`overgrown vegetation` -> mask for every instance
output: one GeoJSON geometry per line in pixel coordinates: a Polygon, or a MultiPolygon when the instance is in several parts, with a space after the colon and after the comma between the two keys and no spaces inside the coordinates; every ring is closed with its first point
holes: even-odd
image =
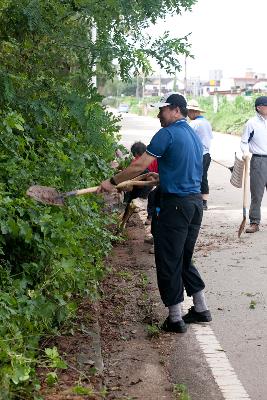
{"type": "MultiPolygon", "coordinates": [[[[255,114],[255,108],[254,106],[255,98],[263,94],[257,94],[250,97],[238,96],[231,100],[229,100],[224,96],[218,96],[218,110],[216,114],[213,109],[213,96],[207,97],[201,97],[197,98],[200,105],[205,111],[205,115],[211,123],[214,131],[241,135],[246,121],[255,114]]],[[[130,105],[130,112],[135,113],[138,115],[147,115],[155,117],[159,111],[150,107],[150,104],[158,101],[159,97],[147,97],[139,100],[133,96],[120,99],[125,103],[130,105]]],[[[112,106],[116,106],[119,102],[115,97],[110,99],[106,99],[105,101],[112,106]]]]}
{"type": "Polygon", "coordinates": [[[249,97],[241,96],[236,96],[233,100],[229,100],[224,96],[218,96],[218,112],[214,114],[213,107],[213,97],[205,98],[199,98],[199,102],[201,106],[206,112],[205,116],[208,118],[212,125],[214,131],[222,132],[241,135],[242,134],[245,122],[253,115],[255,114],[255,108],[254,106],[255,98],[259,96],[260,94],[249,97]]]}
{"type": "MultiPolygon", "coordinates": [[[[188,52],[186,38],[152,42],[145,38],[137,41],[144,26],[171,11],[180,12],[182,8],[190,8],[194,0],[169,1],[123,2],[118,1],[98,2],[87,0],[78,1],[54,0],[2,0],[0,6],[0,226],[0,399],[24,398],[38,398],[39,384],[35,377],[36,358],[40,337],[46,333],[57,333],[61,322],[75,314],[78,296],[88,295],[92,299],[98,296],[98,283],[105,271],[102,261],[111,248],[114,237],[108,228],[113,221],[112,214],[105,213],[101,199],[95,196],[68,200],[68,206],[62,208],[40,205],[25,196],[26,189],[33,184],[54,186],[63,191],[95,185],[110,174],[110,165],[117,147],[118,121],[101,106],[101,98],[91,83],[96,65],[98,73],[112,76],[115,72],[112,60],[117,58],[121,78],[126,78],[133,67],[149,71],[148,56],[154,56],[162,66],[170,62],[174,68],[180,68],[176,57],[178,52],[188,52]],[[98,33],[95,41],[91,33],[94,25],[98,33]]],[[[55,372],[51,371],[48,380],[56,379],[55,372]]]]}
{"type": "Polygon", "coordinates": [[[0,316],[1,320],[0,331],[1,364],[0,375],[0,398],[9,399],[21,393],[22,398],[31,397],[38,386],[34,379],[35,355],[41,335],[47,332],[57,332],[59,323],[75,313],[77,294],[97,296],[97,284],[104,272],[103,259],[111,247],[112,235],[108,228],[113,217],[103,216],[101,202],[96,198],[69,201],[69,206],[61,209],[36,203],[25,196],[26,189],[32,184],[52,185],[63,191],[94,185],[109,173],[109,162],[113,159],[117,129],[115,120],[106,113],[99,102],[100,98],[95,89],[89,85],[85,62],[88,55],[83,55],[78,47],[73,49],[73,41],[82,40],[82,30],[84,23],[60,2],[6,1],[0,13],[1,42],[0,49],[0,155],[1,159],[0,210],[1,245],[0,268],[0,316]]]}

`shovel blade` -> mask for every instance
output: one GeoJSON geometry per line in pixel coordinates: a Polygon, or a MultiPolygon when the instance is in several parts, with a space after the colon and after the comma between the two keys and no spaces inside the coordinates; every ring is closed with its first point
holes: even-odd
{"type": "Polygon", "coordinates": [[[244,216],[239,228],[238,233],[238,237],[239,239],[241,235],[244,230],[246,223],[246,217],[244,216]]]}
{"type": "Polygon", "coordinates": [[[63,197],[55,188],[37,185],[36,185],[29,187],[29,188],[26,193],[29,197],[31,197],[37,201],[40,202],[44,204],[62,206],[64,205],[64,201],[63,197]]]}

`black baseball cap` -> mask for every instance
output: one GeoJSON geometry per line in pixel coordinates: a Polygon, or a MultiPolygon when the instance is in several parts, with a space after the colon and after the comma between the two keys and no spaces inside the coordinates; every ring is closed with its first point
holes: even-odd
{"type": "Polygon", "coordinates": [[[157,107],[159,108],[171,105],[177,106],[182,108],[186,108],[187,107],[187,103],[185,97],[179,93],[171,92],[172,93],[168,93],[162,97],[158,103],[151,104],[152,107],[157,107]]]}
{"type": "Polygon", "coordinates": [[[267,96],[261,96],[257,98],[256,97],[255,103],[255,107],[263,105],[263,106],[267,106],[267,96]]]}

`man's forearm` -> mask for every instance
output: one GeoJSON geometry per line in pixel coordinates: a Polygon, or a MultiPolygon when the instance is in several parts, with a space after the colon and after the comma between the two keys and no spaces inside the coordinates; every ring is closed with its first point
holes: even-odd
{"type": "Polygon", "coordinates": [[[129,180],[143,173],[145,170],[151,163],[151,162],[156,158],[146,153],[144,153],[138,160],[122,171],[114,176],[113,177],[114,182],[111,183],[116,184],[118,184],[124,181],[129,180]]]}
{"type": "Polygon", "coordinates": [[[131,165],[122,171],[112,177],[114,178],[115,184],[118,184],[124,181],[129,180],[141,174],[144,170],[145,169],[141,167],[143,166],[139,166],[134,164],[132,165],[131,165]]]}

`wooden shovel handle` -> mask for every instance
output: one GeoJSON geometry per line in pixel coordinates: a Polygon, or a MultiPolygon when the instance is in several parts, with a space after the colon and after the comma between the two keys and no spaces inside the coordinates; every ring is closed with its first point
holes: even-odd
{"type": "Polygon", "coordinates": [[[244,170],[244,181],[243,198],[243,209],[246,209],[248,205],[248,189],[247,191],[248,185],[249,167],[250,157],[248,156],[245,157],[244,170]]]}
{"type": "Polygon", "coordinates": [[[144,187],[147,186],[154,186],[157,184],[153,181],[139,181],[127,180],[129,181],[125,181],[120,183],[115,187],[118,189],[126,188],[132,186],[144,187]]]}
{"type": "Polygon", "coordinates": [[[61,194],[64,196],[62,197],[77,196],[82,195],[90,193],[96,193],[98,186],[94,187],[93,187],[77,190],[76,190],[68,192],[61,194]]]}
{"type": "MultiPolygon", "coordinates": [[[[119,188],[130,186],[141,186],[139,187],[148,186],[154,186],[154,184],[150,181],[145,181],[141,180],[147,178],[148,173],[147,173],[139,175],[131,180],[129,180],[122,182],[115,187],[119,189],[121,189],[119,188]]],[[[62,193],[61,196],[64,197],[77,196],[92,193],[96,193],[98,189],[98,186],[94,187],[93,187],[62,193]]]]}

